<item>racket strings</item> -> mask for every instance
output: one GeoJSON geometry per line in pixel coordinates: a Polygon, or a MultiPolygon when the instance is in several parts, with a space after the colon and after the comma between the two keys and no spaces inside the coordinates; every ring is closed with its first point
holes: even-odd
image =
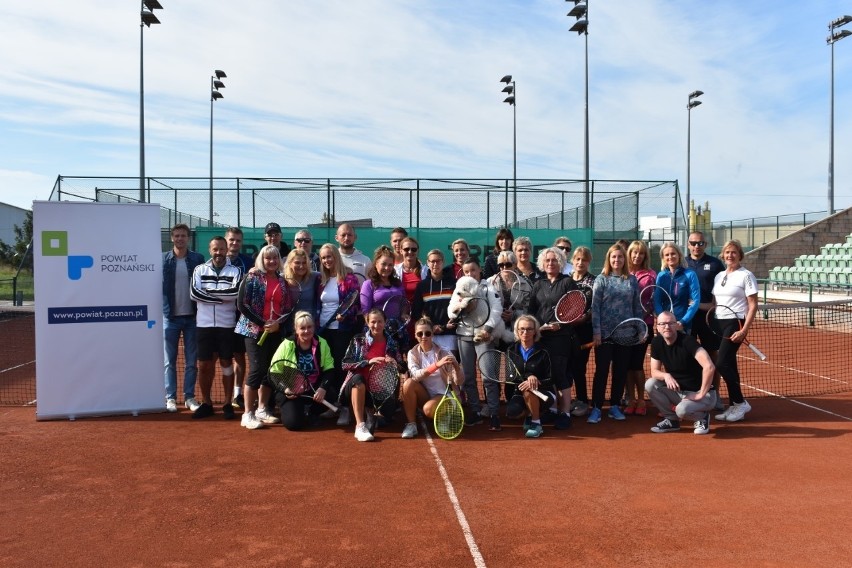
{"type": "Polygon", "coordinates": [[[391,397],[396,390],[398,382],[398,374],[396,370],[391,364],[386,365],[374,365],[369,372],[367,379],[367,388],[373,397],[380,400],[384,400],[391,397]]]}
{"type": "Polygon", "coordinates": [[[585,295],[581,292],[570,292],[559,300],[555,308],[555,315],[557,320],[561,322],[571,322],[579,318],[585,313],[586,307],[585,295]]]}
{"type": "Polygon", "coordinates": [[[622,345],[634,345],[640,343],[647,333],[647,326],[642,320],[632,319],[621,323],[614,329],[610,338],[615,343],[622,345]]]}

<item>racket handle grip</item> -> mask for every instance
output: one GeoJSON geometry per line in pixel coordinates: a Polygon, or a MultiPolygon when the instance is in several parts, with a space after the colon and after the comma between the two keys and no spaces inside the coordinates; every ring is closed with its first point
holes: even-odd
{"type": "Polygon", "coordinates": [[[584,350],[588,350],[594,347],[594,341],[586,343],[582,345],[581,344],[581,349],[584,350]]]}
{"type": "Polygon", "coordinates": [[[331,410],[335,412],[339,412],[339,408],[328,401],[324,399],[323,398],[322,403],[331,410]]]}
{"type": "Polygon", "coordinates": [[[765,361],[767,359],[766,355],[757,348],[757,347],[750,343],[747,343],[748,347],[759,357],[761,361],[765,361]]]}
{"type": "Polygon", "coordinates": [[[541,399],[541,400],[546,402],[548,399],[548,397],[536,389],[533,389],[532,392],[534,394],[541,399]]]}
{"type": "Polygon", "coordinates": [[[265,330],[262,334],[260,338],[258,339],[257,344],[258,346],[262,346],[266,339],[268,335],[268,331],[265,330]]]}

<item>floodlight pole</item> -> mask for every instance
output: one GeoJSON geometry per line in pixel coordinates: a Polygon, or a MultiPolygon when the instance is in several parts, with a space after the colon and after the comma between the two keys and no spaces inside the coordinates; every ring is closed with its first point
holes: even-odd
{"type": "Polygon", "coordinates": [[[501,91],[509,95],[502,102],[510,104],[513,108],[513,226],[517,227],[517,134],[516,111],[516,83],[513,79],[512,75],[506,75],[499,81],[507,84],[501,91]]]}
{"type": "Polygon", "coordinates": [[[210,133],[209,156],[209,225],[213,226],[214,213],[213,204],[214,197],[213,188],[213,117],[214,101],[223,98],[223,94],[218,90],[226,87],[220,79],[228,77],[223,70],[215,70],[211,78],[210,118],[210,133]]]}
{"type": "Polygon", "coordinates": [[[588,0],[565,0],[576,4],[567,15],[578,19],[570,30],[584,35],[585,52],[584,95],[584,223],[587,229],[591,227],[590,206],[591,208],[590,189],[589,126],[589,80],[588,45],[588,0]]]}
{"type": "Polygon", "coordinates": [[[830,125],[829,148],[828,186],[827,205],[828,215],[834,214],[834,43],[852,34],[849,30],[842,30],[835,33],[835,28],[841,27],[852,21],[852,16],[844,15],[830,22],[828,26],[829,34],[826,41],[830,46],[831,55],[830,74],[830,125]]]}
{"type": "Polygon", "coordinates": [[[140,163],[139,186],[139,202],[143,204],[146,200],[145,195],[145,164],[144,109],[144,28],[153,24],[160,24],[160,22],[153,12],[156,9],[163,9],[158,0],[141,0],[140,19],[140,135],[140,163]]]}
{"type": "Polygon", "coordinates": [[[687,145],[687,166],[686,215],[686,219],[687,237],[691,232],[691,219],[690,215],[691,191],[691,178],[690,180],[691,170],[691,110],[703,103],[696,99],[705,93],[697,89],[688,95],[688,102],[687,106],[688,114],[687,145]]]}

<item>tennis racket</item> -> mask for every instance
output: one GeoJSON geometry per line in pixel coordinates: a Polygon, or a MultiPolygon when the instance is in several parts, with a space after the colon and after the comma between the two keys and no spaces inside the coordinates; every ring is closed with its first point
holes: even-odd
{"type": "MultiPolygon", "coordinates": [[[[272,321],[280,325],[290,316],[300,300],[301,296],[301,288],[298,282],[292,281],[286,281],[286,286],[282,293],[278,310],[273,309],[275,293],[273,291],[273,297],[270,302],[272,321]]],[[[264,331],[256,344],[263,345],[269,332],[268,329],[264,331]]]]}
{"type": "Polygon", "coordinates": [[[580,290],[571,290],[559,298],[554,308],[554,315],[552,320],[546,324],[548,327],[555,323],[564,324],[571,324],[584,316],[587,310],[586,295],[580,290]]]}
{"type": "Polygon", "coordinates": [[[411,318],[411,304],[404,295],[394,295],[387,299],[382,309],[386,318],[386,329],[393,335],[397,336],[404,331],[411,318]]]}
{"type": "Polygon", "coordinates": [[[474,328],[478,328],[484,325],[490,317],[491,309],[489,304],[486,298],[472,297],[465,307],[459,313],[457,317],[458,322],[468,327],[474,328]]]}
{"type": "MultiPolygon", "coordinates": [[[[506,384],[517,385],[524,380],[520,372],[505,352],[493,349],[482,352],[478,359],[477,364],[481,374],[484,379],[501,384],[506,384]]],[[[537,396],[543,401],[547,401],[548,397],[535,388],[531,392],[537,396]]]]}
{"type": "Polygon", "coordinates": [[[671,297],[665,289],[659,286],[653,285],[648,285],[640,291],[640,303],[644,312],[648,315],[655,317],[664,311],[673,312],[673,303],[671,297]],[[657,303],[662,308],[657,312],[657,303]]]}
{"type": "MultiPolygon", "coordinates": [[[[395,395],[399,381],[399,375],[396,362],[385,362],[371,365],[366,377],[367,389],[373,400],[375,412],[377,415],[386,401],[395,395]]],[[[376,420],[372,422],[375,424],[376,420]]]]}
{"type": "MultiPolygon", "coordinates": [[[[648,331],[647,325],[641,318],[630,318],[621,322],[612,330],[610,334],[603,342],[612,343],[623,346],[631,346],[640,344],[645,341],[648,331]]],[[[581,349],[589,349],[594,347],[594,341],[581,345],[581,349]]]]}
{"type": "Polygon", "coordinates": [[[464,426],[464,415],[461,403],[456,395],[452,380],[449,380],[443,396],[435,410],[433,421],[434,428],[437,435],[443,439],[450,440],[454,439],[460,435],[464,426]]]}
{"type": "Polygon", "coordinates": [[[336,310],[326,323],[320,328],[317,334],[320,335],[328,328],[328,326],[335,322],[339,316],[346,316],[353,307],[355,303],[360,297],[360,289],[354,289],[349,291],[340,302],[336,310]]]}
{"type": "MultiPolygon", "coordinates": [[[[726,334],[726,330],[738,331],[742,329],[742,322],[737,316],[735,312],[726,306],[721,306],[717,305],[706,313],[706,321],[708,326],[714,334],[721,338],[730,340],[730,334],[726,334]],[[728,324],[732,321],[736,321],[737,325],[736,330],[728,324]]],[[[766,360],[767,356],[745,338],[742,343],[750,348],[762,361],[766,360]]]]}
{"type": "MultiPolygon", "coordinates": [[[[268,377],[275,390],[287,396],[300,396],[312,400],[315,393],[314,385],[310,381],[296,366],[296,362],[291,360],[279,360],[272,364],[268,377]]],[[[324,399],[321,403],[335,412],[338,412],[338,407],[324,399]]]]}
{"type": "Polygon", "coordinates": [[[504,311],[518,308],[522,308],[527,304],[532,288],[530,282],[513,270],[501,270],[493,280],[494,286],[501,298],[504,311]]]}

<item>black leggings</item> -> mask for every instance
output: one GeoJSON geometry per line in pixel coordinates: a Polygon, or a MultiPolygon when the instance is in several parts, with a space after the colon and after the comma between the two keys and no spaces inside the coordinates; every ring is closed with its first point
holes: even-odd
{"type": "MultiPolygon", "coordinates": [[[[745,400],[742,392],[739,373],[737,363],[737,352],[742,344],[730,341],[729,339],[723,339],[720,344],[716,361],[716,366],[717,370],[725,381],[731,403],[741,403],[745,400]]],[[[722,331],[723,337],[728,337],[733,333],[740,329],[740,324],[742,320],[732,319],[722,321],[722,331]]]]}
{"type": "Polygon", "coordinates": [[[620,404],[620,400],[624,392],[631,353],[632,348],[609,343],[602,343],[595,347],[595,372],[593,380],[592,405],[596,408],[602,408],[605,397],[608,375],[612,365],[612,386],[610,392],[610,406],[616,406],[620,404]]]}

